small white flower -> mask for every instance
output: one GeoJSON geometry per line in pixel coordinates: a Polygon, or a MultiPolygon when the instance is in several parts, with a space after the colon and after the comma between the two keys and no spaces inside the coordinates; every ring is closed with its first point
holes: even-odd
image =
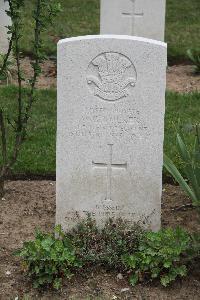
{"type": "Polygon", "coordinates": [[[130,288],[123,288],[122,290],[121,288],[121,293],[130,291],[130,288]]]}
{"type": "Polygon", "coordinates": [[[117,276],[117,279],[122,280],[123,278],[123,276],[120,272],[117,276]]]}
{"type": "Polygon", "coordinates": [[[7,276],[11,275],[11,272],[10,271],[6,271],[6,275],[9,275],[7,276]]]}

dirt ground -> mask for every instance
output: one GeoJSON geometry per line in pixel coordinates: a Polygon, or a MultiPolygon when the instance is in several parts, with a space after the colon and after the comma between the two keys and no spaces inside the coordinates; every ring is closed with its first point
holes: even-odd
{"type": "MultiPolygon", "coordinates": [[[[67,299],[76,300],[116,300],[120,299],[155,300],[169,300],[200,299],[200,274],[198,269],[190,270],[188,277],[177,281],[169,288],[164,288],[157,282],[152,284],[147,283],[131,288],[124,273],[123,279],[118,279],[116,272],[108,272],[103,269],[92,269],[76,276],[69,282],[65,282],[61,292],[55,292],[49,289],[39,292],[31,287],[31,284],[21,270],[19,259],[12,255],[13,251],[22,246],[23,241],[34,238],[34,231],[37,226],[46,231],[52,231],[55,223],[55,182],[51,181],[9,181],[6,186],[6,193],[4,198],[0,202],[1,207],[0,218],[0,300],[14,300],[56,299],[63,300],[67,299]]],[[[163,187],[162,210],[162,222],[163,226],[175,226],[180,225],[190,231],[200,230],[200,225],[197,212],[189,206],[191,202],[181,191],[179,187],[166,184],[163,187]]]]}
{"type": "MultiPolygon", "coordinates": [[[[194,67],[190,65],[174,65],[167,68],[167,89],[173,91],[182,93],[186,93],[196,91],[200,91],[200,76],[194,74],[194,67]]],[[[39,79],[37,86],[44,89],[47,88],[56,88],[56,63],[50,60],[46,60],[42,65],[42,74],[39,79]]],[[[31,77],[32,70],[30,64],[30,59],[27,57],[22,60],[22,68],[27,77],[31,77]]],[[[12,78],[12,83],[16,83],[16,77],[15,72],[12,78]]]]}
{"type": "Polygon", "coordinates": [[[167,68],[167,89],[173,91],[183,93],[193,92],[196,91],[200,92],[200,75],[195,75],[194,72],[194,67],[190,65],[174,65],[167,68]]]}

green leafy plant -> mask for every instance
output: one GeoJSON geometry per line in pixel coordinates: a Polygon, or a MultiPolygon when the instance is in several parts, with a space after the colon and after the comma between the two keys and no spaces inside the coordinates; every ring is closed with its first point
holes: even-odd
{"type": "Polygon", "coordinates": [[[100,264],[105,266],[108,268],[119,268],[123,266],[121,258],[123,254],[128,253],[132,253],[138,246],[140,237],[143,231],[140,226],[136,224],[132,226],[128,226],[127,222],[120,219],[115,220],[109,219],[106,223],[102,229],[98,228],[95,221],[89,217],[85,221],[81,222],[70,234],[70,239],[72,239],[75,246],[82,261],[86,264],[100,264]]]}
{"type": "Polygon", "coordinates": [[[80,223],[71,232],[63,233],[60,226],[55,227],[57,236],[36,231],[35,240],[31,241],[25,242],[23,246],[16,254],[22,258],[23,269],[33,281],[34,287],[38,288],[48,284],[59,290],[61,286],[64,278],[69,279],[76,272],[78,268],[85,268],[96,265],[101,265],[108,269],[114,269],[121,272],[127,271],[130,275],[130,282],[133,286],[138,282],[146,279],[151,280],[158,278],[163,286],[167,286],[179,276],[186,276],[188,265],[199,260],[200,254],[200,239],[199,234],[194,234],[190,235],[181,228],[171,229],[163,229],[157,232],[147,232],[136,226],[130,228],[125,221],[119,220],[109,220],[102,228],[98,228],[95,221],[89,217],[80,223]]]}
{"type": "Polygon", "coordinates": [[[189,151],[184,141],[183,135],[177,132],[177,145],[179,153],[183,163],[183,167],[184,175],[182,176],[178,170],[173,162],[164,154],[164,166],[179,184],[181,187],[192,200],[194,206],[196,206],[199,210],[200,206],[200,129],[198,124],[195,127],[196,134],[194,139],[194,143],[191,151],[189,151]],[[187,177],[187,181],[186,181],[183,176],[187,177]]]}
{"type": "Polygon", "coordinates": [[[192,62],[195,66],[195,73],[198,73],[199,75],[200,71],[200,51],[198,50],[193,50],[193,51],[190,49],[187,50],[187,55],[192,62]]]}
{"type": "Polygon", "coordinates": [[[77,258],[74,246],[68,237],[64,235],[59,225],[56,228],[57,239],[53,234],[48,234],[37,231],[36,232],[35,240],[26,242],[24,243],[23,248],[17,251],[16,255],[21,257],[23,261],[24,270],[28,272],[28,275],[32,278],[35,289],[47,284],[52,284],[55,289],[59,289],[61,287],[63,278],[71,278],[75,269],[81,267],[81,262],[77,258]]]}
{"type": "Polygon", "coordinates": [[[141,240],[137,251],[131,255],[127,255],[123,256],[123,260],[126,267],[132,273],[130,278],[130,282],[133,286],[139,281],[143,281],[145,278],[150,279],[159,278],[162,285],[166,286],[176,279],[177,276],[186,276],[187,270],[186,265],[182,263],[181,259],[183,254],[187,251],[190,242],[190,238],[188,234],[180,228],[173,229],[163,229],[157,232],[146,232],[141,240]]]}

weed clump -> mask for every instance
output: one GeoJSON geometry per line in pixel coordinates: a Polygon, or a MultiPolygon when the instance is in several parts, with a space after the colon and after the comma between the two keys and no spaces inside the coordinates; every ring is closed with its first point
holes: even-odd
{"type": "Polygon", "coordinates": [[[150,280],[159,279],[163,286],[167,286],[178,277],[186,276],[188,267],[195,260],[199,258],[199,234],[198,239],[180,228],[172,229],[170,228],[162,229],[157,232],[145,231],[137,224],[133,226],[128,226],[126,221],[118,220],[108,220],[102,228],[97,227],[96,221],[89,217],[77,225],[71,232],[65,233],[62,231],[61,226],[56,226],[56,235],[43,233],[37,230],[35,240],[31,241],[25,242],[23,246],[16,254],[22,258],[24,270],[33,281],[34,287],[38,288],[47,285],[59,289],[61,286],[64,278],[69,279],[82,267],[82,270],[95,265],[100,265],[108,270],[110,269],[127,274],[130,278],[130,283],[134,285],[147,279],[150,280]]]}

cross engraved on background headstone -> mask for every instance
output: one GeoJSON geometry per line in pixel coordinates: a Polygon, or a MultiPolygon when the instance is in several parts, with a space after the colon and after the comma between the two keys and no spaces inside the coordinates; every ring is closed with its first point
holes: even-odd
{"type": "Polygon", "coordinates": [[[113,152],[113,144],[108,144],[109,148],[109,159],[108,163],[94,163],[96,162],[92,161],[93,166],[97,168],[107,168],[107,187],[106,196],[105,200],[108,201],[112,201],[112,196],[111,198],[112,190],[112,170],[113,168],[118,169],[127,169],[127,163],[117,164],[113,164],[113,158],[112,160],[113,152]]]}
{"type": "Polygon", "coordinates": [[[123,12],[122,14],[123,16],[131,18],[131,35],[134,35],[135,19],[135,18],[139,17],[143,17],[144,15],[144,13],[143,12],[139,13],[135,12],[135,8],[136,0],[128,0],[132,2],[132,11],[130,12],[123,12]]]}

